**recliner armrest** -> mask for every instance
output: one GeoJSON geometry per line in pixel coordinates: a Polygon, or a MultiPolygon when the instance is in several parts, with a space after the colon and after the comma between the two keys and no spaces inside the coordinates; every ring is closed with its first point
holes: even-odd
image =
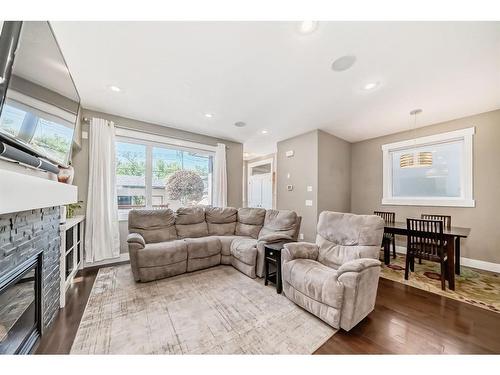
{"type": "Polygon", "coordinates": [[[132,243],[141,245],[143,249],[145,247],[146,243],[143,237],[143,236],[138,233],[130,233],[127,238],[127,243],[132,244],[132,243]]]}
{"type": "Polygon", "coordinates": [[[293,241],[293,239],[291,236],[281,233],[278,232],[274,233],[270,233],[259,238],[258,237],[258,242],[262,242],[269,243],[285,241],[293,241]]]}
{"type": "Polygon", "coordinates": [[[381,263],[380,261],[370,258],[359,258],[361,259],[356,259],[345,263],[340,266],[337,271],[337,277],[340,277],[343,273],[350,272],[354,272],[358,273],[362,271],[371,267],[380,267],[381,263]]]}
{"type": "Polygon", "coordinates": [[[293,242],[284,244],[284,247],[281,252],[281,256],[282,262],[290,261],[296,259],[308,259],[317,260],[319,253],[319,248],[316,244],[312,243],[304,242],[293,242]]]}

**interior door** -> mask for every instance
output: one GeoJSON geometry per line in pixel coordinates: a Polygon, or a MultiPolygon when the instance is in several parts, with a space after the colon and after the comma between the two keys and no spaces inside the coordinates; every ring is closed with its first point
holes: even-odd
{"type": "Polygon", "coordinates": [[[251,176],[249,183],[249,187],[248,189],[249,197],[248,206],[251,207],[260,207],[260,206],[262,202],[262,179],[255,176],[251,176]]]}
{"type": "Polygon", "coordinates": [[[249,165],[248,184],[247,196],[248,202],[248,207],[254,207],[271,209],[273,205],[273,191],[272,168],[272,163],[264,161],[262,163],[249,165]]]}

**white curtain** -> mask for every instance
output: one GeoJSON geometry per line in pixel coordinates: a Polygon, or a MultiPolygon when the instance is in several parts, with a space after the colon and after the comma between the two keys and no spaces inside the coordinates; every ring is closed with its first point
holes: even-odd
{"type": "Polygon", "coordinates": [[[218,207],[227,207],[227,181],[226,158],[226,148],[225,144],[218,143],[216,151],[213,172],[214,187],[213,196],[213,206],[218,207]]]}
{"type": "Polygon", "coordinates": [[[120,257],[120,244],[119,237],[118,216],[115,169],[115,129],[113,123],[102,119],[93,118],[90,125],[89,146],[89,176],[86,218],[86,230],[85,243],[86,263],[92,263],[107,259],[120,257]]]}

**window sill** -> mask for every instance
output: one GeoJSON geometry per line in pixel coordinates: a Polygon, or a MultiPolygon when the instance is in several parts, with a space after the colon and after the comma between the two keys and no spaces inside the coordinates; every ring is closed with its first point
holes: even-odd
{"type": "Polygon", "coordinates": [[[423,199],[413,198],[383,198],[381,203],[384,205],[395,205],[418,206],[426,206],[449,207],[475,207],[475,200],[467,199],[444,199],[436,198],[438,199],[427,198],[423,199]]]}

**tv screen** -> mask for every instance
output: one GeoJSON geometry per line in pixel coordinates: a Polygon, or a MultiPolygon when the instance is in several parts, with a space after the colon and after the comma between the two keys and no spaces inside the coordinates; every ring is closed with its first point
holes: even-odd
{"type": "Polygon", "coordinates": [[[10,58],[13,62],[5,80],[3,93],[4,97],[0,115],[0,140],[34,155],[39,156],[61,166],[67,166],[70,158],[75,127],[77,119],[80,101],[77,91],[49,23],[41,21],[30,22],[26,21],[21,23],[21,29],[17,28],[18,41],[16,50],[5,48],[5,43],[11,40],[13,36],[7,33],[16,33],[15,28],[5,27],[9,23],[5,21],[0,38],[4,44],[0,59],[10,58]]]}

